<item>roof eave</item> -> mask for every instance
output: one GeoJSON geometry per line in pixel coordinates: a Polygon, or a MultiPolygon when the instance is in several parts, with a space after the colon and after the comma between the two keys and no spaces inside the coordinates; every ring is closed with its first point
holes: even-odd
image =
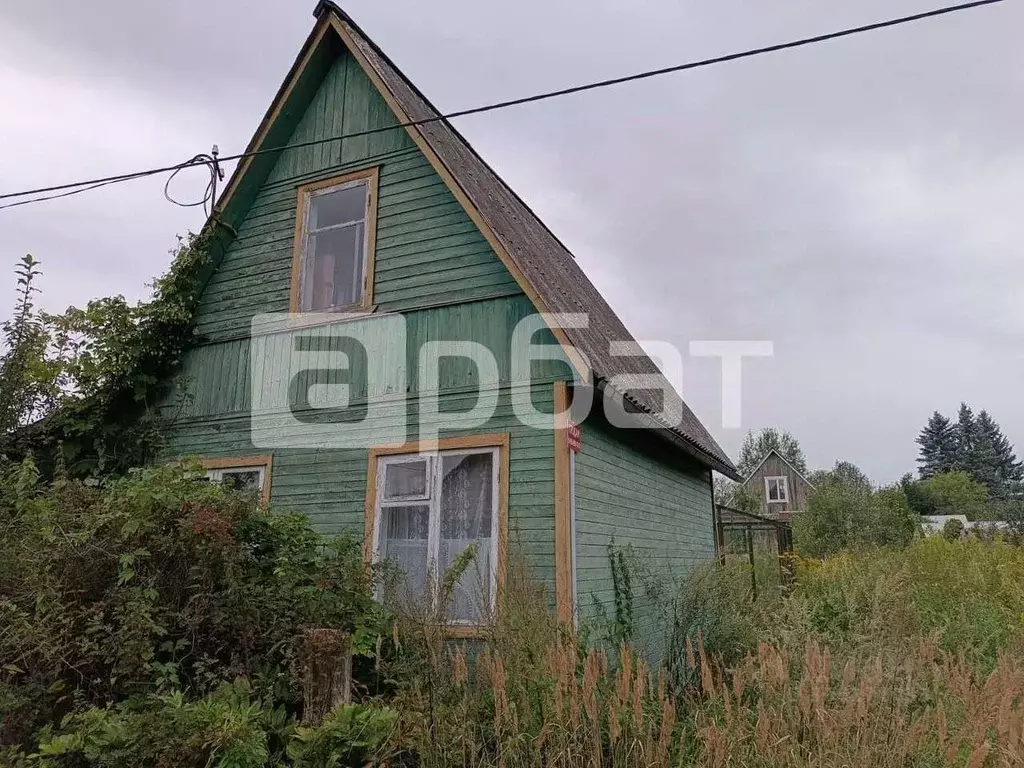
{"type": "MultiPolygon", "coordinates": [[[[640,422],[643,428],[675,446],[707,468],[716,471],[737,482],[744,482],[738,471],[730,462],[724,462],[695,443],[677,430],[673,429],[643,409],[629,414],[640,422]]],[[[606,379],[597,379],[597,388],[603,392],[609,385],[606,379]]],[[[644,407],[630,398],[631,403],[640,409],[644,407]]]]}

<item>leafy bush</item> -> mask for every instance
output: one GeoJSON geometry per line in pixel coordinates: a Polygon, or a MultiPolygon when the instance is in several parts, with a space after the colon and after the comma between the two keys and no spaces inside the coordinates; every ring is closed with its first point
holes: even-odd
{"type": "Polygon", "coordinates": [[[967,472],[959,471],[938,474],[915,482],[906,482],[904,486],[908,500],[913,510],[923,515],[965,515],[969,521],[991,519],[999,505],[993,505],[986,487],[974,479],[967,472]]]}
{"type": "Polygon", "coordinates": [[[44,766],[66,765],[68,760],[78,757],[96,768],[119,768],[123,766],[197,766],[216,765],[222,768],[259,768],[266,765],[271,757],[267,731],[267,713],[258,701],[253,701],[245,685],[225,686],[199,700],[188,700],[181,691],[130,699],[107,708],[92,708],[66,717],[59,732],[44,728],[38,752],[44,766]]]}
{"type": "Polygon", "coordinates": [[[313,728],[300,727],[296,729],[287,749],[287,754],[295,766],[305,768],[338,768],[345,766],[364,764],[386,744],[392,736],[398,720],[398,713],[391,709],[358,704],[343,706],[333,711],[320,726],[313,728]]]}
{"type": "Polygon", "coordinates": [[[810,492],[806,510],[792,519],[795,547],[800,554],[809,557],[822,557],[849,549],[867,546],[903,546],[911,541],[916,527],[910,513],[905,496],[899,488],[885,488],[875,491],[862,485],[848,483],[836,478],[828,478],[810,492]]]}
{"type": "Polygon", "coordinates": [[[955,541],[961,539],[964,534],[965,528],[960,519],[953,518],[946,521],[943,526],[942,533],[943,538],[949,541],[955,541]]]}
{"type": "Polygon", "coordinates": [[[196,343],[195,314],[203,283],[203,268],[210,261],[214,230],[179,238],[168,271],[153,282],[151,299],[130,305],[122,295],[90,301],[84,309],[72,307],[60,316],[39,311],[34,302],[40,270],[38,262],[26,255],[14,270],[19,292],[13,318],[0,325],[0,454],[19,458],[33,455],[42,473],[49,478],[62,465],[70,475],[99,477],[156,460],[165,441],[167,421],[160,407],[169,394],[175,371],[188,349],[196,343]]]}
{"type": "MultiPolygon", "coordinates": [[[[39,726],[65,724],[58,745],[95,732],[120,731],[128,741],[124,749],[148,749],[133,728],[155,734],[158,720],[174,727],[171,708],[183,718],[209,717],[213,729],[224,700],[203,698],[240,679],[246,681],[261,709],[283,707],[291,717],[302,713],[297,681],[298,638],[305,627],[332,627],[352,634],[362,654],[373,654],[377,636],[388,631],[357,542],[347,536],[329,540],[314,532],[305,517],[269,514],[259,509],[255,498],[194,480],[194,468],[165,466],[135,471],[125,477],[92,484],[64,479],[40,486],[34,466],[28,460],[0,472],[0,626],[0,711],[0,744],[31,746],[39,726]]],[[[246,703],[231,707],[232,729],[254,716],[246,703]]]]}

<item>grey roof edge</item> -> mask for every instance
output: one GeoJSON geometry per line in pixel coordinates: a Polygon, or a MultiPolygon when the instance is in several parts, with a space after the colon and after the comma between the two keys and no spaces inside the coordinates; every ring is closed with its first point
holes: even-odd
{"type": "MultiPolygon", "coordinates": [[[[725,462],[695,444],[675,429],[645,409],[639,413],[633,414],[639,421],[645,422],[644,427],[670,443],[692,458],[708,468],[718,472],[737,482],[742,482],[742,478],[731,461],[725,462]]],[[[597,390],[614,389],[608,381],[602,379],[595,382],[597,390]]],[[[643,407],[627,395],[618,393],[635,405],[643,407]]]]}

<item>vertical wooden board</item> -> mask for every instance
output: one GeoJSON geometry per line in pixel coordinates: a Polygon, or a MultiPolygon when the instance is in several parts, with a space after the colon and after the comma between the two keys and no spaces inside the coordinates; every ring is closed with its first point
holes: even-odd
{"type": "MultiPolygon", "coordinates": [[[[381,98],[375,91],[367,87],[347,87],[344,91],[344,111],[343,134],[347,136],[364,132],[371,128],[370,119],[370,101],[381,98]]],[[[370,156],[368,134],[344,139],[342,150],[342,163],[355,162],[370,156]]],[[[344,59],[346,70],[346,80],[354,86],[359,77],[365,78],[352,57],[346,55],[344,59]]]]}
{"type": "Polygon", "coordinates": [[[569,406],[568,387],[565,381],[557,381],[553,385],[554,428],[553,432],[555,516],[554,535],[555,561],[556,612],[560,621],[571,626],[573,615],[572,554],[570,461],[569,448],[566,436],[569,406]]]}

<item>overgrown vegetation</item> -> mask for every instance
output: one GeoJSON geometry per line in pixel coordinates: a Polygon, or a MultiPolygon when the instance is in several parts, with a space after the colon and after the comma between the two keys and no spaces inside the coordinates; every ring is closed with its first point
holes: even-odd
{"type": "Polygon", "coordinates": [[[333,627],[354,638],[357,653],[372,657],[385,626],[358,544],[349,538],[322,539],[302,516],[268,515],[257,508],[255,498],[197,481],[191,467],[156,467],[90,485],[58,475],[53,484],[41,484],[35,466],[29,461],[8,467],[0,477],[0,743],[49,756],[73,755],[91,765],[204,765],[216,755],[220,765],[263,765],[298,739],[314,739],[295,730],[301,708],[299,640],[305,627],[333,627]]]}
{"type": "MultiPolygon", "coordinates": [[[[335,766],[735,766],[991,766],[1024,764],[1024,550],[1015,545],[1024,522],[1012,469],[982,479],[984,445],[1006,446],[985,419],[967,420],[991,438],[973,440],[973,464],[880,490],[846,461],[812,475],[816,488],[797,526],[796,580],[788,592],[766,576],[778,563],[763,560],[756,593],[746,564],[709,564],[688,574],[653,574],[630,550],[609,546],[614,586],[613,613],[571,629],[555,621],[547,588],[536,583],[512,551],[492,621],[472,638],[453,637],[446,606],[475,556],[470,547],[440,579],[435,602],[403,603],[387,570],[366,567],[357,541],[318,535],[304,518],[261,509],[256,498],[202,482],[196,465],[139,468],[160,448],[162,389],[194,337],[192,316],[207,245],[184,240],[169,275],[156,283],[153,301],[131,307],[119,296],[51,317],[35,309],[39,264],[27,256],[18,267],[19,300],[14,317],[3,326],[0,398],[0,765],[27,768],[335,766]],[[327,636],[353,651],[352,703],[322,708],[309,691],[315,657],[309,638],[327,636]],[[917,538],[914,513],[925,511],[1018,521],[1008,533],[917,538]]],[[[744,443],[746,465],[771,444],[804,471],[803,455],[793,437],[775,430],[744,443]]]]}
{"type": "Polygon", "coordinates": [[[1024,670],[1019,661],[1024,645],[1024,551],[1005,543],[917,539],[905,548],[885,548],[800,562],[794,590],[753,606],[743,570],[712,568],[695,572],[666,608],[676,619],[662,623],[671,650],[662,669],[651,668],[627,643],[613,649],[581,647],[536,609],[540,596],[519,584],[507,598],[486,650],[475,656],[463,644],[437,645],[436,655],[422,661],[432,665],[433,696],[404,694],[395,705],[401,723],[411,723],[416,761],[426,765],[728,766],[863,766],[1014,765],[1024,759],[1024,670]]]}
{"type": "Polygon", "coordinates": [[[320,766],[366,764],[445,766],[1001,765],[1024,759],[1024,667],[1024,550],[1002,541],[915,539],[906,547],[877,547],[799,562],[792,591],[763,590],[754,603],[747,569],[709,565],[676,584],[654,583],[623,549],[608,553],[631,580],[618,613],[635,621],[633,603],[641,594],[653,603],[663,651],[654,659],[625,642],[604,644],[586,623],[576,633],[554,621],[548,594],[512,553],[494,622],[475,640],[451,640],[444,604],[474,556],[470,550],[442,579],[441,600],[432,606],[392,604],[390,615],[373,599],[374,581],[354,540],[321,538],[303,518],[260,511],[254,498],[196,481],[193,467],[158,467],[91,484],[61,476],[48,485],[28,461],[4,469],[0,512],[0,764],[19,766],[320,766]],[[355,703],[333,709],[321,724],[303,724],[302,637],[310,627],[332,627],[353,638],[355,703]]]}
{"type": "Polygon", "coordinates": [[[121,473],[154,459],[162,444],[165,423],[160,408],[169,390],[173,372],[196,339],[194,319],[204,267],[209,262],[213,234],[180,238],[168,272],[153,282],[151,299],[131,305],[122,295],[91,301],[83,308],[71,307],[59,315],[40,312],[35,303],[41,271],[39,263],[28,255],[17,265],[18,300],[13,317],[2,327],[3,343],[0,352],[0,454],[15,457],[32,455],[43,474],[49,477],[59,463],[71,476],[97,476],[121,473]]]}

